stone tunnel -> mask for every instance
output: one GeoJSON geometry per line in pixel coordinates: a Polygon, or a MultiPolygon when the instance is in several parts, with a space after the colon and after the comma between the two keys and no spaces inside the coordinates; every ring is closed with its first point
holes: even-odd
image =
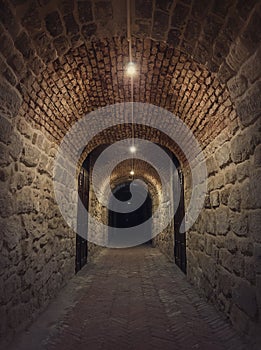
{"type": "MultiPolygon", "coordinates": [[[[0,0],[0,228],[0,262],[0,348],[7,349],[13,340],[34,324],[70,283],[84,274],[86,280],[100,276],[100,270],[92,272],[92,266],[99,268],[116,259],[118,265],[126,265],[125,277],[132,265],[140,261],[139,269],[144,269],[144,279],[148,274],[150,253],[164,279],[167,267],[171,277],[172,269],[187,286],[188,293],[197,293],[204,302],[226,320],[237,336],[243,336],[247,345],[241,349],[260,348],[261,310],[261,152],[260,138],[261,89],[261,2],[257,0],[134,0],[118,0],[0,0]],[[118,216],[108,209],[109,197],[105,188],[109,188],[121,199],[129,192],[134,178],[147,185],[146,208],[135,215],[152,216],[152,227],[162,227],[156,236],[147,236],[148,245],[125,249],[105,248],[110,239],[110,225],[124,225],[125,214],[118,216]],[[119,162],[108,177],[105,169],[109,161],[100,170],[100,191],[95,192],[92,175],[99,158],[114,144],[133,139],[148,142],[170,158],[175,170],[164,169],[169,188],[165,201],[161,206],[163,189],[160,171],[139,156],[139,143],[137,153],[119,162]],[[77,149],[78,159],[73,159],[75,165],[74,179],[60,189],[62,200],[68,206],[67,211],[75,212],[73,224],[68,223],[55,194],[54,172],[60,147],[74,126],[86,119],[79,136],[79,145],[90,134],[91,138],[79,148],[76,136],[68,150],[77,149]],[[195,201],[204,201],[193,224],[181,235],[179,231],[195,189],[193,175],[202,169],[202,156],[206,170],[206,191],[195,201]],[[80,222],[82,235],[74,228],[79,226],[77,194],[68,190],[73,182],[84,208],[88,209],[90,222],[80,222]],[[130,59],[130,45],[136,69],[135,76],[130,78],[125,71],[130,59]],[[178,176],[181,202],[174,215],[175,180],[178,176]],[[109,111],[121,114],[123,106],[132,111],[132,120],[127,112],[110,124],[109,111]],[[190,142],[192,136],[200,149],[201,159],[190,142]],[[170,213],[171,221],[162,226],[166,213],[170,213]],[[194,160],[199,162],[198,171],[192,169],[194,160]],[[165,121],[171,115],[175,123],[165,121]],[[135,175],[129,175],[134,163],[135,175]],[[172,138],[173,131],[179,140],[172,138]],[[96,237],[102,237],[101,245],[96,237]]],[[[179,349],[229,349],[233,347],[196,346],[194,342],[182,348],[182,340],[179,349]]],[[[169,337],[149,348],[175,349],[169,337]]],[[[68,345],[62,349],[85,348],[96,349],[86,333],[86,346],[68,345]]],[[[106,291],[112,288],[105,272],[99,281],[106,291]]],[[[64,162],[59,174],[65,179],[71,166],[64,162]]],[[[99,347],[122,349],[125,343],[119,338],[115,347],[99,347]]],[[[162,303],[171,302],[175,297],[160,296],[162,303]]],[[[182,286],[169,281],[169,286],[182,290],[182,286]]],[[[162,287],[168,289],[168,281],[163,280],[162,287]]],[[[179,312],[187,309],[186,302],[179,312]]],[[[45,349],[59,349],[58,345],[45,349]]],[[[225,336],[221,329],[219,337],[225,336]]],[[[159,276],[154,277],[161,284],[159,276]]],[[[157,318],[157,311],[151,318],[157,318]]]]}

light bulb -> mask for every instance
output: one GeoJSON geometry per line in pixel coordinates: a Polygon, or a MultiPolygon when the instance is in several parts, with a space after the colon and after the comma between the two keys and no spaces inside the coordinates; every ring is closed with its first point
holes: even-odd
{"type": "Polygon", "coordinates": [[[131,153],[135,153],[136,151],[136,147],[135,146],[131,146],[130,149],[130,150],[131,153]]]}
{"type": "Polygon", "coordinates": [[[130,175],[134,175],[134,170],[131,170],[130,173],[130,175]]]}
{"type": "Polygon", "coordinates": [[[126,68],[127,75],[132,76],[134,76],[136,73],[136,67],[134,63],[133,62],[129,62],[127,65],[127,70],[126,68]]]}

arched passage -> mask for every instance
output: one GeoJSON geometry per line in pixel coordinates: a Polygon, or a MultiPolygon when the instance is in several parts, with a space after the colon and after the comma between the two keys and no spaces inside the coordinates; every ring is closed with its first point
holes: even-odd
{"type": "MultiPolygon", "coordinates": [[[[128,42],[126,38],[125,1],[26,1],[2,0],[0,4],[0,50],[0,110],[1,114],[0,143],[1,166],[0,175],[1,252],[2,264],[1,284],[5,287],[1,295],[1,312],[5,321],[2,331],[3,339],[11,338],[19,327],[23,328],[52,298],[66,281],[74,274],[75,260],[75,236],[62,217],[55,199],[52,183],[54,159],[58,146],[67,130],[85,114],[106,105],[131,100],[130,84],[125,75],[125,66],[128,61],[128,42]]],[[[258,190],[260,178],[260,2],[255,0],[247,1],[182,1],[137,1],[132,1],[133,57],[138,66],[138,76],[134,83],[134,101],[154,104],[170,111],[186,123],[203,147],[208,166],[208,191],[203,209],[196,223],[187,234],[187,278],[209,299],[230,318],[231,322],[241,331],[256,335],[260,327],[260,194],[258,190]]],[[[87,148],[88,152],[101,144],[114,142],[117,138],[131,136],[131,127],[121,125],[112,133],[108,130],[94,138],[87,148]]],[[[161,137],[161,143],[173,150],[173,146],[155,130],[137,126],[137,135],[154,141],[161,137]]],[[[185,204],[191,193],[192,186],[188,168],[183,167],[185,204]]],[[[140,168],[152,182],[156,182],[154,173],[140,168]]],[[[106,210],[98,205],[97,215],[102,221],[106,210]]],[[[162,238],[162,246],[167,243],[162,238]]]]}
{"type": "MultiPolygon", "coordinates": [[[[131,195],[130,188],[131,182],[127,182],[116,186],[112,193],[120,202],[127,202],[130,207],[129,211],[126,213],[120,213],[118,207],[120,203],[113,206],[113,210],[109,210],[108,216],[109,214],[109,242],[113,241],[114,232],[114,228],[127,228],[137,226],[152,218],[152,200],[150,195],[148,191],[146,198],[143,202],[143,198],[141,198],[141,205],[134,210],[133,209],[134,200],[131,195]]],[[[152,227],[151,223],[146,226],[148,233],[146,235],[148,239],[143,243],[151,242],[152,236],[152,227]]],[[[143,185],[135,183],[137,184],[132,185],[137,187],[136,193],[143,189],[139,188],[143,185]]]]}

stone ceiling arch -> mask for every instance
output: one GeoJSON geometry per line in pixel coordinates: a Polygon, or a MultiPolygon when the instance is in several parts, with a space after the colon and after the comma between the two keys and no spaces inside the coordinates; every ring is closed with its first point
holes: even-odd
{"type": "MultiPolygon", "coordinates": [[[[128,59],[128,49],[126,34],[125,2],[117,0],[105,1],[37,1],[11,1],[3,0],[1,6],[2,26],[0,39],[4,57],[6,61],[3,65],[4,74],[13,87],[18,89],[23,98],[23,104],[20,114],[30,119],[33,124],[47,132],[58,142],[72,123],[90,110],[130,98],[129,84],[124,78],[124,66],[128,59]]],[[[255,48],[253,41],[258,43],[259,37],[254,31],[258,18],[258,1],[252,0],[248,2],[228,1],[223,2],[217,1],[137,1],[133,1],[132,17],[134,57],[140,67],[140,74],[134,87],[134,101],[150,102],[168,109],[183,119],[203,143],[208,143],[212,137],[234,120],[236,116],[229,93],[224,83],[236,73],[239,62],[247,58],[255,48]],[[207,129],[213,131],[214,135],[209,135],[204,124],[209,124],[207,129]],[[247,39],[253,34],[251,42],[247,39]]],[[[16,114],[21,102],[19,98],[13,112],[16,114]]],[[[7,90],[13,88],[6,86],[7,90]]]]}

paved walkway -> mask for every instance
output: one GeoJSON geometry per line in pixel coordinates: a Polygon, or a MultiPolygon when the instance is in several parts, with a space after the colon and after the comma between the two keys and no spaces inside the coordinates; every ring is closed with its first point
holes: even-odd
{"type": "Polygon", "coordinates": [[[193,349],[208,350],[251,349],[250,345],[244,344],[237,334],[214,308],[199,297],[192,287],[188,284],[182,272],[172,263],[168,262],[164,256],[156,249],[145,246],[135,248],[119,250],[115,249],[103,251],[100,256],[77,274],[59,296],[39,318],[31,328],[18,339],[11,349],[24,350],[85,350],[108,349],[118,350],[125,349],[142,350],[153,349],[168,350],[172,349],[187,350],[193,349]]]}

